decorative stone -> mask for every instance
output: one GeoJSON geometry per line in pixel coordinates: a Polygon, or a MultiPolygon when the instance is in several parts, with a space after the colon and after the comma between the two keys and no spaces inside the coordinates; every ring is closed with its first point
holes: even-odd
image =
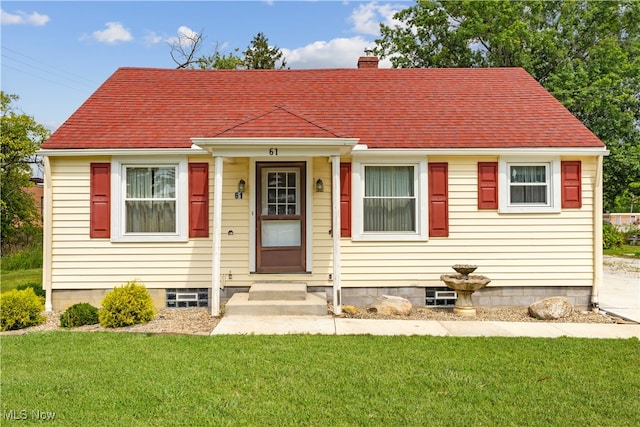
{"type": "Polygon", "coordinates": [[[412,305],[410,301],[404,298],[398,296],[382,295],[376,299],[376,301],[368,307],[368,311],[376,312],[385,315],[408,315],[411,313],[412,305]]]}
{"type": "Polygon", "coordinates": [[[541,320],[552,320],[564,318],[570,316],[573,311],[573,305],[566,297],[551,297],[532,303],[528,308],[528,312],[530,316],[541,320]]]}

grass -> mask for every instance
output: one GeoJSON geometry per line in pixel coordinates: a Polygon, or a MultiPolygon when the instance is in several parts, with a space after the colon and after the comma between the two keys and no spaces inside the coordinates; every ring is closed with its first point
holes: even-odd
{"type": "Polygon", "coordinates": [[[640,245],[632,246],[634,245],[623,245],[620,247],[616,247],[603,250],[604,255],[615,256],[631,257],[640,258],[640,245]]]}
{"type": "Polygon", "coordinates": [[[41,246],[35,245],[25,249],[2,256],[0,266],[1,266],[0,275],[0,292],[4,292],[13,289],[22,284],[33,283],[42,284],[42,251],[41,246]]]}
{"type": "Polygon", "coordinates": [[[33,269],[9,271],[5,270],[0,270],[0,292],[4,292],[16,288],[18,285],[28,283],[42,283],[42,268],[33,268],[33,269]]]}
{"type": "Polygon", "coordinates": [[[56,417],[46,425],[84,426],[245,425],[275,426],[292,425],[507,425],[511,426],[588,425],[634,426],[640,409],[640,344],[637,339],[623,340],[578,339],[331,336],[229,336],[210,337],[104,333],[52,332],[2,337],[2,407],[4,422],[12,409],[28,418],[20,425],[39,424],[32,411],[54,412],[56,417]]]}

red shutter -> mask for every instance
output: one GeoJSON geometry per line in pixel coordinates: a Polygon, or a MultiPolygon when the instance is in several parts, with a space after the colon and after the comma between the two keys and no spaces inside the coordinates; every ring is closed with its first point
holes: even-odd
{"type": "Polygon", "coordinates": [[[90,238],[110,238],[110,186],[111,184],[110,163],[90,163],[90,238]]]}
{"type": "Polygon", "coordinates": [[[351,163],[340,163],[340,201],[341,237],[351,237],[351,163]]]}
{"type": "Polygon", "coordinates": [[[429,163],[428,167],[429,193],[429,235],[432,237],[446,237],[449,233],[448,208],[448,163],[429,163]]]}
{"type": "Polygon", "coordinates": [[[209,197],[208,180],[208,163],[189,163],[189,237],[209,237],[209,205],[208,201],[209,197]]]}
{"type": "Polygon", "coordinates": [[[498,209],[498,162],[478,162],[477,166],[478,170],[478,209],[498,209]]]}
{"type": "Polygon", "coordinates": [[[581,161],[561,161],[561,182],[562,204],[562,208],[579,208],[582,206],[581,193],[581,161]]]}

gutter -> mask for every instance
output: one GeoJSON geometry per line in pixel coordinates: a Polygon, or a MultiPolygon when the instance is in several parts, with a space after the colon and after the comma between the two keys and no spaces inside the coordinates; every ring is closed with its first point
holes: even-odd
{"type": "Polygon", "coordinates": [[[603,184],[602,180],[603,168],[603,156],[598,156],[596,174],[593,192],[594,192],[593,221],[593,258],[594,272],[592,288],[591,303],[592,310],[597,313],[599,310],[599,292],[603,277],[603,239],[602,235],[603,231],[603,218],[602,214],[603,208],[603,184]]]}
{"type": "Polygon", "coordinates": [[[52,184],[50,158],[45,156],[44,159],[44,181],[43,214],[43,263],[42,282],[45,293],[45,312],[52,312],[52,247],[53,220],[52,207],[52,184]]]}

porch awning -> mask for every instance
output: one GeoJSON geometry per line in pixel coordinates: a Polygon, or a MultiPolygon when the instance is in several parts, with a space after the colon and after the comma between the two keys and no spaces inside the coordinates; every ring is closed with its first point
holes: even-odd
{"type": "Polygon", "coordinates": [[[197,147],[207,151],[216,156],[227,157],[305,157],[348,155],[358,143],[359,138],[261,138],[218,138],[196,137],[191,139],[192,143],[197,147]]]}

